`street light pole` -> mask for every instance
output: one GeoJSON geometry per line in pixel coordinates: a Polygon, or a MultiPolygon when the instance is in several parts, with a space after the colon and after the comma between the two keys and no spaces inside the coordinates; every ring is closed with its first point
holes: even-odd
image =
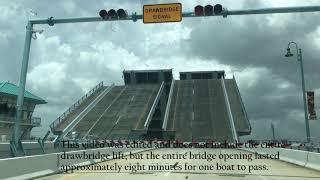
{"type": "Polygon", "coordinates": [[[302,88],[303,96],[304,114],[305,118],[306,134],[307,138],[307,142],[310,143],[310,131],[308,118],[307,107],[306,102],[307,102],[306,98],[305,81],[304,76],[304,72],[302,56],[302,51],[300,47],[299,49],[297,43],[293,42],[290,42],[288,45],[287,51],[288,51],[286,55],[284,56],[289,57],[294,55],[290,52],[290,46],[291,44],[295,44],[296,49],[297,53],[297,61],[300,62],[301,74],[302,88]]]}
{"type": "Polygon", "coordinates": [[[302,59],[302,55],[301,48],[299,50],[299,55],[298,55],[300,60],[301,74],[302,83],[303,99],[304,108],[305,120],[306,130],[307,138],[307,142],[310,143],[310,133],[308,117],[307,111],[307,107],[306,102],[307,104],[306,95],[305,85],[304,72],[303,63],[302,59]]]}

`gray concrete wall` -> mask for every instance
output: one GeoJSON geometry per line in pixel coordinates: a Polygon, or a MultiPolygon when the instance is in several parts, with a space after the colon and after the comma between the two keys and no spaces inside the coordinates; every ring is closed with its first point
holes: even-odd
{"type": "MultiPolygon", "coordinates": [[[[23,142],[23,147],[26,153],[26,155],[36,155],[43,154],[42,150],[38,142],[23,142]]],[[[9,142],[3,142],[5,143],[0,143],[0,159],[8,158],[12,157],[10,149],[10,146],[9,142]]],[[[58,149],[54,149],[54,147],[52,142],[46,142],[45,145],[45,152],[48,153],[54,153],[59,151],[58,149]]]]}
{"type": "MultiPolygon", "coordinates": [[[[13,158],[4,159],[0,159],[0,167],[1,171],[0,175],[0,179],[12,178],[13,179],[28,179],[46,175],[54,173],[60,172],[59,166],[64,165],[70,165],[81,164],[82,165],[96,163],[101,161],[99,160],[81,159],[73,160],[59,159],[61,153],[51,153],[49,154],[40,155],[32,156],[28,156],[13,158]]],[[[84,150],[87,153],[109,153],[122,151],[124,153],[133,152],[139,152],[142,150],[146,150],[148,149],[126,148],[103,148],[99,149],[81,150],[69,152],[66,154],[82,154],[84,150]]]]}

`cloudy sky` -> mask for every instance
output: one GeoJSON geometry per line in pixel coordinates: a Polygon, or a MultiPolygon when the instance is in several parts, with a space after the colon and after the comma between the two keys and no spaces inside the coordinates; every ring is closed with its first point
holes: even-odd
{"type": "MultiPolygon", "coordinates": [[[[37,39],[32,41],[26,88],[46,100],[48,104],[39,106],[33,115],[42,117],[42,127],[34,129],[34,135],[43,135],[49,128],[49,124],[85,93],[101,81],[106,85],[113,83],[123,85],[122,69],[146,69],[173,68],[176,80],[180,71],[205,70],[225,70],[229,79],[235,74],[253,129],[251,138],[260,139],[271,138],[270,124],[274,122],[277,137],[283,138],[300,139],[305,136],[305,130],[301,87],[300,68],[295,56],[291,58],[284,58],[288,42],[295,41],[300,45],[303,51],[306,85],[307,90],[314,90],[316,94],[316,110],[320,118],[320,27],[320,13],[311,13],[239,16],[191,18],[183,19],[182,23],[152,24],[144,24],[140,21],[136,22],[106,22],[56,25],[52,27],[47,25],[38,25],[33,28],[45,30],[42,34],[37,35],[37,39]]],[[[18,84],[24,41],[26,23],[28,19],[45,18],[52,16],[56,18],[67,17],[97,16],[100,9],[119,8],[125,8],[129,13],[136,12],[141,15],[143,4],[177,2],[170,0],[107,0],[78,1],[74,0],[39,1],[35,0],[22,1],[18,0],[0,0],[0,81],[9,81],[18,84]]],[[[319,0],[227,0],[218,0],[214,3],[220,3],[230,10],[273,7],[320,5],[319,0]]],[[[213,2],[208,0],[186,0],[182,2],[184,12],[191,11],[198,4],[205,5],[213,2]]],[[[311,136],[320,139],[320,121],[310,121],[311,136]]]]}

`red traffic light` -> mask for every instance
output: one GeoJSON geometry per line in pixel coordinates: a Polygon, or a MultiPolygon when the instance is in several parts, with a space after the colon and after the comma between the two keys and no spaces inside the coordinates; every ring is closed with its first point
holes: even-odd
{"type": "Polygon", "coordinates": [[[205,12],[205,16],[212,16],[214,12],[213,7],[212,5],[206,5],[204,9],[205,9],[204,12],[205,12]]]}
{"type": "Polygon", "coordinates": [[[199,5],[195,7],[194,11],[196,16],[203,16],[204,14],[204,10],[203,6],[199,5]]]}
{"type": "Polygon", "coordinates": [[[223,10],[223,8],[221,4],[216,4],[214,7],[214,11],[213,9],[214,13],[215,14],[221,14],[223,10]]]}
{"type": "Polygon", "coordinates": [[[117,12],[118,17],[121,19],[128,17],[127,16],[127,12],[123,9],[118,9],[117,12]]]}
{"type": "Polygon", "coordinates": [[[108,17],[108,12],[104,9],[100,11],[99,14],[102,19],[107,19],[108,17]]]}

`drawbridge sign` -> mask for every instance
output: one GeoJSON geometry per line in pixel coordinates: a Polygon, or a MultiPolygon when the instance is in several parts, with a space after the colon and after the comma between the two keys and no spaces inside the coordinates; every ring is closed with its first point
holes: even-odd
{"type": "Polygon", "coordinates": [[[180,3],[173,3],[169,4],[160,4],[144,5],[143,8],[143,22],[146,23],[156,23],[175,22],[181,22],[182,20],[182,4],[180,3]]]}

